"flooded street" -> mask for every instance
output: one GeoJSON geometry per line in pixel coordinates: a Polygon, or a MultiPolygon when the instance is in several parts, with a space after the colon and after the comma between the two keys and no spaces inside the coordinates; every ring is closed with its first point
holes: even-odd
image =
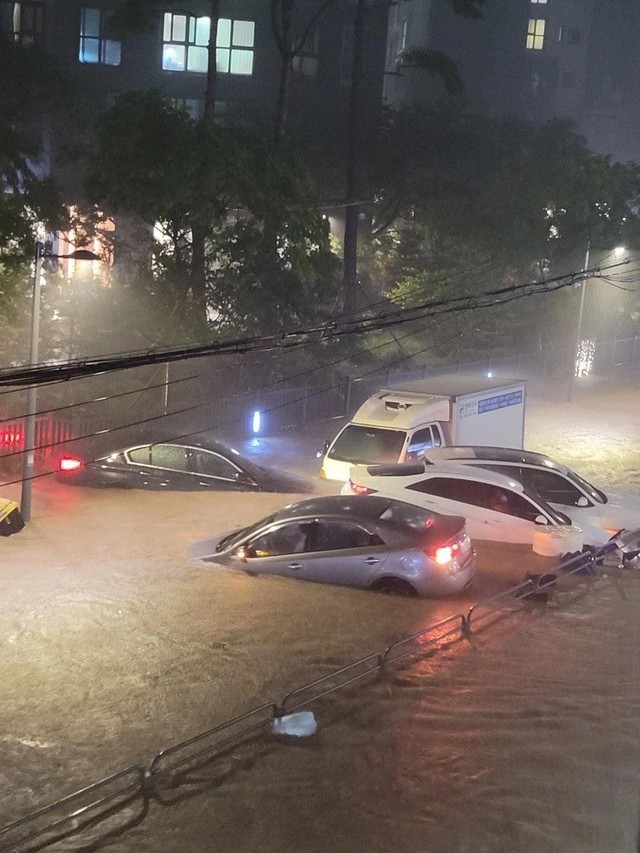
{"type": "MultiPolygon", "coordinates": [[[[48,849],[183,852],[394,851],[634,853],[640,808],[640,575],[614,572],[592,584],[586,579],[555,595],[549,605],[530,608],[436,654],[390,670],[313,704],[319,731],[309,739],[284,742],[266,733],[189,777],[164,804],[152,802],[144,820],[107,836],[99,825],[48,849]]],[[[33,521],[18,535],[0,541],[0,635],[2,639],[0,721],[1,826],[133,763],[148,766],[155,753],[265,702],[279,701],[287,692],[498,592],[547,563],[524,550],[479,546],[480,577],[463,599],[411,600],[191,564],[185,555],[191,542],[257,519],[296,497],[273,494],[150,493],[66,488],[46,479],[35,483],[33,521]]],[[[640,392],[599,390],[573,404],[534,402],[528,412],[527,447],[555,455],[602,485],[640,493],[640,392]]],[[[310,470],[316,435],[286,461],[289,469],[310,470]]],[[[278,438],[256,446],[256,453],[276,454],[289,440],[278,438]]],[[[7,487],[2,497],[17,497],[16,487],[7,487]]]]}

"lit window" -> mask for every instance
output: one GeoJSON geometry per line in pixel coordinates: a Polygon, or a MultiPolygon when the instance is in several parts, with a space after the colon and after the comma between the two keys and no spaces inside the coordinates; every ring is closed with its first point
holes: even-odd
{"type": "Polygon", "coordinates": [[[42,2],[2,2],[0,6],[0,32],[11,41],[26,47],[41,43],[43,35],[44,15],[44,6],[42,2]]]}
{"type": "Polygon", "coordinates": [[[546,4],[547,2],[547,0],[531,0],[531,4],[546,4]]]}
{"type": "MultiPolygon", "coordinates": [[[[197,18],[181,14],[165,13],[164,18],[162,69],[169,71],[186,71],[206,74],[208,66],[208,50],[210,38],[211,23],[208,17],[197,18]]],[[[253,21],[235,20],[220,18],[218,22],[216,46],[217,68],[218,72],[245,75],[251,75],[253,71],[253,60],[255,25],[253,21]]]]}
{"type": "Polygon", "coordinates": [[[297,54],[293,59],[293,69],[304,76],[313,77],[317,77],[319,61],[319,33],[317,30],[309,33],[304,43],[297,54]]]}
{"type": "Polygon", "coordinates": [[[121,59],[121,42],[108,37],[108,29],[111,13],[97,8],[82,8],[81,13],[79,59],[81,63],[119,66],[121,59]]]}
{"type": "Polygon", "coordinates": [[[545,19],[529,19],[526,44],[527,49],[536,50],[542,50],[544,46],[545,27],[546,23],[545,19]]]}
{"type": "Polygon", "coordinates": [[[217,36],[217,70],[223,73],[228,73],[244,75],[251,75],[253,70],[253,53],[255,26],[254,21],[220,19],[217,36]]]}

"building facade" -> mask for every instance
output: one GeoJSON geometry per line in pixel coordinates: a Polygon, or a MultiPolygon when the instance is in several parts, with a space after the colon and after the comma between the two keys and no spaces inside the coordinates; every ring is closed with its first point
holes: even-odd
{"type": "MultiPolygon", "coordinates": [[[[113,27],[113,14],[123,7],[119,0],[0,0],[0,36],[24,47],[40,48],[54,59],[65,81],[70,96],[89,120],[125,92],[156,89],[197,118],[202,114],[207,71],[211,3],[204,0],[170,0],[157,6],[137,30],[113,27]]],[[[293,41],[308,33],[293,62],[288,129],[293,133],[310,134],[343,115],[349,100],[353,59],[353,38],[356,3],[352,0],[323,4],[317,0],[296,0],[293,9],[293,41]]],[[[253,125],[268,135],[275,119],[281,59],[271,28],[271,4],[258,0],[221,0],[216,44],[217,69],[216,112],[253,125]]],[[[381,105],[388,10],[383,5],[367,9],[364,66],[366,78],[364,116],[381,105]]]]}
{"type": "Polygon", "coordinates": [[[556,118],[570,119],[594,152],[609,154],[619,161],[640,161],[640,69],[636,57],[636,45],[640,35],[640,4],[631,0],[487,0],[483,20],[467,20],[454,15],[449,4],[438,0],[400,0],[390,14],[385,96],[392,105],[418,100],[432,101],[442,93],[438,85],[416,72],[394,73],[402,49],[418,47],[441,50],[455,61],[465,84],[465,96],[471,108],[493,115],[514,115],[537,123],[556,118]]]}

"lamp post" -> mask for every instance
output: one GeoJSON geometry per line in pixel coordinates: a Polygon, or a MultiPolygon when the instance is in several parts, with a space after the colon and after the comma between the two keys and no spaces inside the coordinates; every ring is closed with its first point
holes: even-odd
{"type": "MultiPolygon", "coordinates": [[[[576,369],[576,360],[580,351],[582,340],[582,328],[585,298],[586,285],[589,280],[586,276],[581,283],[581,293],[575,342],[567,399],[572,402],[575,381],[576,369]]],[[[589,241],[587,244],[583,269],[585,274],[589,267],[590,259],[591,242],[589,241]]],[[[625,246],[618,246],[613,250],[613,254],[618,258],[622,257],[626,251],[625,246]]]]}
{"type": "MultiPolygon", "coordinates": [[[[33,285],[33,295],[30,343],[29,365],[34,366],[38,363],[40,312],[41,280],[43,262],[44,258],[59,259],[67,259],[100,261],[99,257],[89,250],[83,249],[76,250],[68,254],[57,254],[46,252],[44,244],[38,240],[35,245],[35,265],[33,285]]],[[[22,476],[21,505],[20,509],[22,517],[25,522],[29,521],[31,516],[31,505],[32,481],[35,457],[36,395],[36,385],[30,385],[27,392],[27,402],[25,420],[25,435],[22,476]]]]}
{"type": "MultiPolygon", "coordinates": [[[[583,315],[587,279],[585,277],[580,284],[581,290],[579,310],[577,326],[575,343],[572,354],[571,369],[567,399],[571,402],[573,397],[576,369],[576,359],[581,344],[583,315]]],[[[584,264],[583,269],[586,273],[589,267],[590,259],[591,242],[588,241],[586,249],[584,264]]]]}

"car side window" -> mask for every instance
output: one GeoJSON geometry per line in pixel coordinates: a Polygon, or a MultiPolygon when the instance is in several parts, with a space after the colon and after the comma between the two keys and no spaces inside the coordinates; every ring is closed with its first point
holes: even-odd
{"type": "Polygon", "coordinates": [[[187,449],[179,445],[163,444],[160,444],[151,446],[151,465],[167,469],[181,471],[189,472],[188,454],[187,449]]]}
{"type": "Polygon", "coordinates": [[[541,510],[536,507],[526,498],[512,491],[496,486],[486,485],[486,503],[482,504],[488,509],[534,522],[537,516],[541,514],[541,510]]]}
{"type": "Polygon", "coordinates": [[[144,464],[149,465],[151,462],[151,447],[149,445],[142,447],[138,447],[127,451],[127,455],[130,461],[137,464],[144,464]]]}
{"type": "MultiPolygon", "coordinates": [[[[526,486],[538,494],[546,501],[550,503],[557,503],[569,506],[577,506],[580,499],[586,497],[580,490],[564,477],[554,472],[534,469],[524,469],[526,486]]],[[[590,500],[589,505],[593,505],[590,500]]]]}
{"type": "Polygon", "coordinates": [[[531,522],[535,522],[536,518],[544,513],[524,496],[517,494],[513,492],[507,491],[507,504],[508,508],[506,512],[511,515],[518,517],[531,522]]]}
{"type": "Polygon", "coordinates": [[[431,426],[416,431],[410,439],[406,454],[406,461],[413,461],[421,458],[426,451],[440,445],[440,437],[431,426]]]}
{"type": "Polygon", "coordinates": [[[191,450],[191,456],[192,464],[195,471],[200,474],[216,477],[228,480],[233,480],[239,469],[222,456],[213,452],[202,450],[191,450]]]}
{"type": "Polygon", "coordinates": [[[274,529],[251,540],[247,544],[252,556],[259,557],[281,556],[291,554],[297,554],[305,552],[308,532],[312,524],[295,522],[274,529]]]}
{"type": "Polygon", "coordinates": [[[433,477],[408,485],[407,489],[466,503],[477,503],[477,501],[471,499],[474,486],[481,485],[469,480],[441,477],[433,477]]]}
{"type": "Polygon", "coordinates": [[[542,512],[524,497],[512,491],[490,484],[470,480],[436,477],[411,485],[409,489],[446,498],[468,504],[533,521],[542,512]]]}
{"type": "Polygon", "coordinates": [[[342,522],[317,522],[311,543],[311,550],[315,552],[369,547],[373,545],[381,544],[382,540],[376,535],[369,532],[358,525],[342,522]]]}

